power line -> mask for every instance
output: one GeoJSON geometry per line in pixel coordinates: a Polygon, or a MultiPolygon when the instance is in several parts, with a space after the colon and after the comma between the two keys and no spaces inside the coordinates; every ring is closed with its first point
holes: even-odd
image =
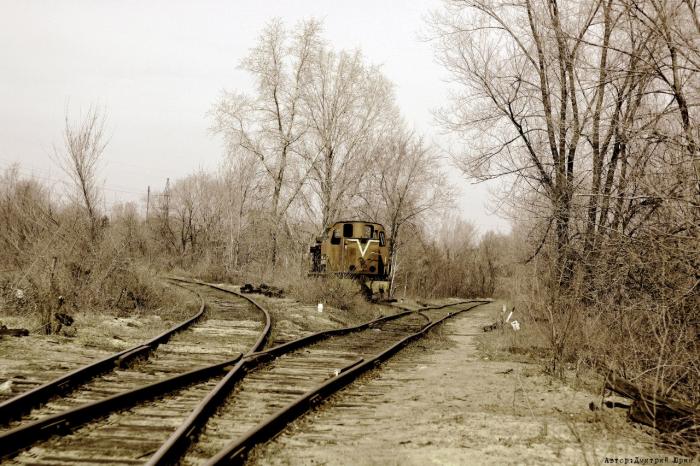
{"type": "MultiPolygon", "coordinates": [[[[54,178],[49,176],[38,175],[32,170],[24,168],[18,163],[7,163],[0,161],[0,165],[5,165],[5,168],[9,168],[16,165],[18,171],[28,174],[32,177],[46,181],[50,181],[56,183],[69,183],[71,180],[54,178]]],[[[144,191],[134,191],[124,187],[115,185],[104,185],[98,188],[107,191],[127,194],[144,195],[144,191]]],[[[38,171],[51,172],[46,170],[38,169],[38,171]]],[[[161,196],[161,194],[152,194],[152,196],[161,196]]]]}

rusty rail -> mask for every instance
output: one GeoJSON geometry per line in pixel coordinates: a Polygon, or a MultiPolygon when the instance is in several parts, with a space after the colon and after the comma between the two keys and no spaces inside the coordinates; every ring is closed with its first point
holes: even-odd
{"type": "Polygon", "coordinates": [[[171,377],[151,384],[124,392],[56,414],[10,430],[0,435],[0,458],[11,455],[30,446],[34,443],[69,430],[106,415],[116,410],[128,408],[142,401],[156,397],[191,384],[203,381],[214,376],[219,375],[228,367],[238,362],[243,357],[240,353],[236,357],[218,364],[198,369],[171,377]]]}
{"type": "MultiPolygon", "coordinates": [[[[83,405],[19,427],[0,434],[0,458],[11,455],[27,447],[40,440],[45,439],[57,433],[74,428],[110,413],[116,410],[130,407],[142,401],[156,397],[191,384],[203,381],[217,375],[232,365],[238,363],[244,355],[240,354],[235,357],[226,361],[173,376],[166,379],[121,393],[116,394],[107,398],[83,405]]],[[[265,325],[258,338],[251,348],[251,352],[261,349],[269,337],[271,329],[271,318],[269,313],[266,309],[247,297],[218,287],[212,286],[217,289],[229,292],[247,300],[256,306],[263,314],[265,321],[265,325]]],[[[141,345],[118,353],[118,355],[125,355],[141,348],[141,345]]],[[[200,311],[194,318],[199,318],[204,309],[204,302],[200,311]]],[[[164,337],[165,333],[149,341],[164,337]]],[[[188,282],[179,278],[179,281],[188,282]]]]}
{"type": "Polygon", "coordinates": [[[87,365],[81,367],[67,373],[53,380],[12,398],[0,404],[0,425],[5,424],[47,401],[53,396],[65,393],[99,375],[110,371],[138,357],[146,357],[159,345],[168,341],[174,334],[187,328],[199,320],[204,314],[206,306],[200,296],[201,305],[198,312],[188,319],[151,339],[87,365]]]}
{"type": "Polygon", "coordinates": [[[210,414],[215,410],[233,389],[236,383],[242,379],[246,373],[264,362],[307,345],[330,337],[364,330],[379,323],[398,319],[416,311],[404,311],[393,315],[384,316],[353,326],[317,332],[263,351],[249,353],[237,363],[190,415],[152,457],[147,462],[148,466],[172,464],[176,462],[205,423],[210,414]]]}
{"type": "MultiPolygon", "coordinates": [[[[199,281],[170,278],[175,281],[205,286],[236,295],[250,302],[265,314],[266,324],[258,339],[249,352],[223,362],[174,376],[152,384],[114,395],[105,399],[69,410],[15,429],[0,435],[0,458],[10,455],[54,434],[69,430],[117,410],[126,408],[185,386],[203,381],[227,371],[226,375],[198,406],[178,429],[148,461],[149,465],[175,463],[206,421],[208,416],[217,408],[234,387],[236,382],[243,378],[247,372],[264,362],[309,344],[329,337],[363,330],[380,323],[400,318],[409,314],[419,314],[428,321],[419,332],[402,340],[380,355],[391,355],[407,343],[445,319],[433,322],[422,311],[478,302],[472,308],[489,301],[484,300],[473,300],[414,310],[407,310],[388,316],[382,316],[358,325],[318,332],[265,350],[261,350],[270,334],[271,322],[269,313],[252,298],[219,286],[199,281]]],[[[358,369],[367,367],[368,360],[359,359],[341,370],[338,377],[334,377],[328,383],[350,377],[342,386],[355,379],[358,369]]],[[[145,343],[119,353],[122,357],[133,353],[140,354],[145,343]]],[[[373,358],[369,362],[375,365],[379,359],[373,358]]],[[[163,337],[164,333],[146,343],[163,337]]],[[[314,403],[323,398],[313,397],[314,403]]],[[[196,320],[204,310],[202,306],[196,320]]],[[[253,438],[259,438],[261,434],[256,434],[253,438]]],[[[450,313],[446,318],[457,313],[450,313]]]]}
{"type": "MultiPolygon", "coordinates": [[[[147,464],[173,464],[188,445],[191,438],[198,428],[208,417],[232,389],[234,383],[245,375],[245,366],[246,359],[241,359],[207,395],[178,428],[154,454],[149,460],[147,464]]],[[[236,295],[247,300],[265,313],[267,321],[264,331],[256,343],[245,356],[247,357],[260,351],[269,336],[271,329],[271,319],[267,310],[249,296],[211,284],[199,281],[192,282],[236,295]]],[[[186,281],[177,277],[175,280],[186,281]]]]}
{"type": "Polygon", "coordinates": [[[309,391],[264,421],[240,438],[233,441],[207,462],[207,466],[235,464],[242,464],[249,450],[256,445],[272,438],[292,421],[311,409],[329,396],[347,385],[363,373],[375,367],[392,356],[412,341],[420,337],[449,318],[487,303],[485,301],[470,307],[449,314],[437,320],[430,323],[417,332],[405,337],[384,351],[369,359],[363,359],[356,361],[342,369],[337,375],[309,391]]]}

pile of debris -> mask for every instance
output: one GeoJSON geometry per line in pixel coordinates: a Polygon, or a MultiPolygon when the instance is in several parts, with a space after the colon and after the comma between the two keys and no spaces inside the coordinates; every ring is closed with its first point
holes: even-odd
{"type": "Polygon", "coordinates": [[[284,297],[284,290],[280,288],[272,286],[262,283],[259,287],[255,287],[254,285],[246,283],[240,289],[241,293],[255,293],[262,294],[268,297],[280,298],[284,297]]]}
{"type": "Polygon", "coordinates": [[[605,388],[631,400],[628,416],[631,421],[639,423],[655,428],[660,432],[682,439],[688,445],[700,449],[700,412],[697,408],[682,402],[658,395],[642,389],[625,379],[610,372],[605,383],[605,388]]]}
{"type": "Polygon", "coordinates": [[[22,328],[8,328],[5,324],[0,323],[0,336],[16,336],[14,337],[29,336],[29,330],[22,328]]]}

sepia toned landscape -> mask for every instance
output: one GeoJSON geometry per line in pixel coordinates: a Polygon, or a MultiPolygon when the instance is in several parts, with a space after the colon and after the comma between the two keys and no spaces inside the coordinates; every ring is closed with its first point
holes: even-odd
{"type": "Polygon", "coordinates": [[[19,2],[0,0],[0,242],[0,463],[32,465],[113,464],[361,464],[690,464],[700,460],[700,23],[694,0],[461,1],[327,3],[310,0],[256,5],[221,2],[19,2]]]}

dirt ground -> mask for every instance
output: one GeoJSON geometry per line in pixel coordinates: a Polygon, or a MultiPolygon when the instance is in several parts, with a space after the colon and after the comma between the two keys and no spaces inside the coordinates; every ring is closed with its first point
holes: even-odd
{"type": "MultiPolygon", "coordinates": [[[[268,346],[272,346],[316,332],[341,327],[356,325],[380,316],[400,312],[401,308],[390,306],[382,306],[368,303],[360,309],[348,310],[341,310],[325,304],[320,313],[317,303],[309,304],[300,302],[290,297],[278,298],[272,298],[255,293],[247,295],[269,311],[272,321],[272,334],[268,346]]],[[[217,286],[239,292],[241,287],[225,284],[217,284],[217,286]]],[[[413,307],[421,307],[411,303],[413,307]]]]}
{"type": "Polygon", "coordinates": [[[252,464],[297,465],[359,465],[584,464],[625,464],[625,460],[674,464],[674,455],[655,448],[651,437],[626,422],[624,411],[607,409],[591,411],[588,403],[600,401],[600,396],[583,390],[577,390],[543,373],[540,366],[531,363],[491,359],[480,348],[479,339],[484,338],[482,327],[493,322],[501,308],[501,303],[494,303],[464,314],[449,322],[430,339],[411,346],[383,365],[381,369],[362,378],[292,425],[273,441],[253,452],[251,459],[252,464]]]}
{"type": "MultiPolygon", "coordinates": [[[[101,358],[135,345],[157,335],[198,311],[199,303],[191,293],[173,287],[174,292],[179,293],[186,304],[181,307],[186,309],[135,312],[132,316],[124,317],[95,312],[77,312],[73,314],[75,321],[69,332],[47,336],[40,333],[35,319],[4,314],[0,309],[0,322],[11,328],[32,328],[30,335],[25,337],[0,337],[0,402],[15,396],[62,375],[71,370],[96,361],[101,358]]],[[[316,305],[303,305],[289,298],[278,299],[252,294],[252,298],[269,310],[273,321],[273,332],[269,343],[278,344],[314,332],[351,324],[363,319],[350,313],[328,307],[319,313],[316,305]]],[[[220,285],[238,291],[240,287],[220,285]]],[[[379,310],[372,310],[369,314],[378,315],[379,310]]]]}
{"type": "MultiPolygon", "coordinates": [[[[628,424],[621,410],[589,410],[589,402],[601,401],[599,395],[572,387],[544,374],[539,365],[527,362],[520,356],[495,357],[488,347],[482,327],[495,321],[501,307],[501,303],[493,303],[466,313],[432,332],[430,337],[409,346],[377,370],[365,376],[292,425],[273,441],[253,452],[250,459],[253,464],[411,465],[440,464],[625,464],[625,460],[662,459],[657,464],[673,463],[674,455],[656,449],[650,436],[628,424]]],[[[40,336],[6,339],[0,342],[0,382],[12,381],[11,390],[26,389],[57,374],[151,336],[170,326],[171,322],[154,315],[131,318],[79,314],[78,337],[40,336]]],[[[343,311],[327,308],[320,314],[315,306],[299,304],[290,299],[275,299],[253,296],[270,309],[276,330],[273,340],[284,341],[311,332],[354,323],[359,317],[343,311]]],[[[390,309],[370,309],[369,314],[396,312],[390,309]]],[[[21,324],[5,317],[6,325],[21,324]]],[[[402,306],[416,307],[405,301],[402,306]]]]}
{"type": "MultiPolygon", "coordinates": [[[[75,333],[68,336],[61,334],[48,336],[35,332],[23,337],[0,337],[0,401],[17,395],[64,374],[83,365],[89,364],[109,355],[135,345],[168,329],[173,324],[156,315],[133,317],[120,317],[82,312],[74,314],[75,322],[72,328],[75,333]]],[[[0,321],[12,328],[30,327],[24,319],[8,316],[0,316],[0,321]]]]}

